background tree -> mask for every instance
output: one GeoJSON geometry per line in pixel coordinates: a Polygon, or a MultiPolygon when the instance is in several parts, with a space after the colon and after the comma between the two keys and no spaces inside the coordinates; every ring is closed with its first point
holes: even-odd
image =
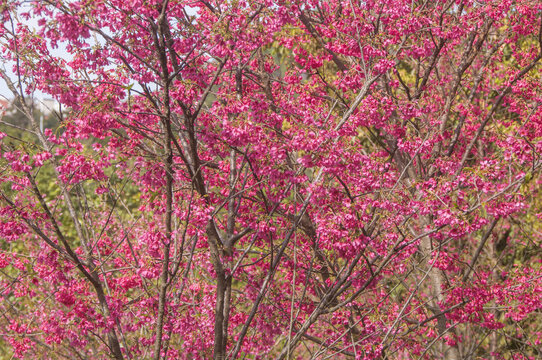
{"type": "Polygon", "coordinates": [[[33,142],[3,136],[1,149],[0,274],[3,341],[17,358],[214,359],[264,358],[457,359],[533,359],[539,356],[541,286],[538,188],[541,140],[540,60],[542,56],[541,6],[538,1],[215,1],[3,1],[1,35],[4,60],[13,65],[14,78],[0,70],[29,124],[33,142]],[[40,130],[31,106],[22,99],[38,90],[53,97],[69,109],[56,130],[40,130]],[[61,46],[68,51],[65,57],[55,56],[50,49],[61,46]]]}

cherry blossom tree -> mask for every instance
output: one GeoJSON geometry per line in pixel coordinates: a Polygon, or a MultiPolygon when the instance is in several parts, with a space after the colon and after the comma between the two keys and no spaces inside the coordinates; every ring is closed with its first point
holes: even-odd
{"type": "Polygon", "coordinates": [[[537,0],[422,0],[350,1],[158,0],[34,1],[4,0],[1,4],[0,46],[5,67],[0,73],[27,125],[2,120],[0,138],[0,305],[2,329],[0,351],[5,358],[132,359],[533,359],[541,357],[542,330],[541,205],[542,93],[540,84],[542,49],[542,4],[537,0]],[[62,105],[54,125],[41,130],[32,101],[38,92],[54,98],[62,105]]]}

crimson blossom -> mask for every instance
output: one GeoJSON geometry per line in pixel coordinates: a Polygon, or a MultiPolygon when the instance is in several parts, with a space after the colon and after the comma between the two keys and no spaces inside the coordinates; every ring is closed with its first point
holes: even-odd
{"type": "Polygon", "coordinates": [[[0,128],[0,358],[27,359],[540,359],[542,355],[541,183],[542,147],[542,3],[538,0],[92,0],[3,0],[0,4],[1,77],[11,92],[16,115],[4,115],[0,128]],[[62,107],[41,126],[36,105],[43,96],[55,99],[62,107]]]}

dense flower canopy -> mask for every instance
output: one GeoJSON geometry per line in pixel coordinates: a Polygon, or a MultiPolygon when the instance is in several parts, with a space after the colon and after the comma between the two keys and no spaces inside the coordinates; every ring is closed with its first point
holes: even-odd
{"type": "Polygon", "coordinates": [[[290,0],[159,0],[33,1],[5,0],[1,3],[0,49],[5,66],[0,74],[12,92],[19,120],[2,119],[0,139],[0,357],[72,359],[540,359],[542,332],[541,205],[542,97],[542,5],[539,0],[388,0],[384,1],[290,0]],[[54,98],[62,107],[43,127],[32,101],[38,93],[54,98]]]}

